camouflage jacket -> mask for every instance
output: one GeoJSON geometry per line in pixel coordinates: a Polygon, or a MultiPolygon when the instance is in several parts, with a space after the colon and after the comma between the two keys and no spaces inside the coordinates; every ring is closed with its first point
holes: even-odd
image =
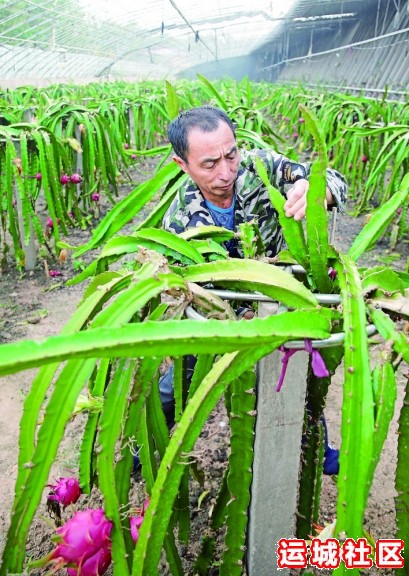
{"type": "MultiPolygon", "coordinates": [[[[296,163],[272,150],[257,149],[250,151],[241,151],[241,160],[235,185],[236,199],[235,203],[234,224],[236,230],[242,222],[256,219],[266,251],[266,256],[275,256],[282,247],[283,241],[281,229],[278,222],[277,213],[272,206],[266,189],[256,171],[254,161],[255,156],[259,156],[263,161],[267,170],[271,184],[284,194],[291,184],[301,178],[308,178],[310,171],[310,163],[296,163]]],[[[204,225],[214,225],[215,223],[196,184],[190,178],[178,191],[163,220],[163,228],[174,233],[178,234],[189,228],[204,225]]],[[[327,169],[327,185],[331,192],[339,209],[343,212],[346,198],[347,185],[343,176],[334,170],[327,169]]],[[[237,254],[229,254],[242,257],[241,248],[237,246],[237,254]]]]}

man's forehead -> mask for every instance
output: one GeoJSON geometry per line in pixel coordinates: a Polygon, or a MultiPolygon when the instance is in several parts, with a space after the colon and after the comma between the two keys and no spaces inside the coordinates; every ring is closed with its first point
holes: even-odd
{"type": "Polygon", "coordinates": [[[188,138],[189,151],[202,152],[209,151],[212,149],[216,150],[220,153],[221,146],[225,155],[237,148],[237,143],[233,133],[226,124],[227,129],[226,131],[217,129],[213,131],[204,131],[199,128],[193,128],[189,131],[188,138]]]}

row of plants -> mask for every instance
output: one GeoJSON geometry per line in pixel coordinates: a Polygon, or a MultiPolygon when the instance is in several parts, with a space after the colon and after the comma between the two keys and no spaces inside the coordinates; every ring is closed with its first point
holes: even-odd
{"type": "MultiPolygon", "coordinates": [[[[280,132],[293,139],[298,145],[298,150],[311,149],[311,136],[303,125],[303,119],[299,113],[298,104],[304,104],[314,111],[323,129],[331,163],[344,174],[348,174],[352,199],[356,201],[356,213],[358,214],[371,208],[372,204],[381,205],[391,197],[409,168],[408,134],[409,112],[406,104],[387,100],[387,91],[380,100],[344,93],[312,91],[300,86],[282,89],[277,109],[280,119],[280,132]]],[[[401,219],[403,229],[405,228],[406,214],[401,219]]]]}
{"type": "MultiPolygon", "coordinates": [[[[163,549],[171,574],[182,576],[183,569],[176,538],[182,543],[189,540],[189,473],[195,474],[193,448],[207,419],[219,400],[225,403],[231,431],[231,444],[228,466],[211,519],[203,532],[203,544],[192,569],[206,575],[215,562],[215,538],[224,533],[224,551],[219,561],[219,575],[240,576],[244,560],[253,449],[255,364],[273,350],[296,339],[326,339],[332,334],[343,332],[344,342],[322,353],[330,376],[318,379],[311,369],[308,379],[309,425],[303,445],[297,537],[309,538],[318,519],[323,454],[320,418],[331,377],[344,360],[344,386],[336,525],[333,537],[362,538],[366,502],[394,410],[396,394],[395,372],[402,361],[409,362],[409,348],[406,335],[395,327],[392,317],[408,317],[409,275],[386,267],[359,268],[356,261],[375,243],[409,196],[409,175],[405,176],[396,193],[376,212],[345,255],[329,244],[325,202],[327,154],[325,139],[314,116],[303,106],[300,111],[314,140],[317,153],[311,175],[305,226],[284,215],[284,197],[268,183],[262,161],[257,164],[258,173],[265,182],[289,247],[273,261],[265,257],[254,225],[246,223],[237,234],[247,257],[241,261],[230,259],[223,244],[235,233],[215,227],[200,227],[176,236],[157,228],[164,205],[181,181],[172,164],[164,164],[153,178],[118,203],[98,225],[89,244],[75,249],[77,257],[92,249],[101,248],[95,260],[71,283],[89,280],[81,303],[61,334],[39,342],[23,341],[0,347],[0,374],[8,374],[34,367],[40,368],[25,401],[19,443],[18,475],[9,531],[0,570],[0,575],[23,572],[27,538],[68,422],[84,389],[99,401],[99,407],[90,412],[84,426],[79,467],[79,485],[85,495],[97,488],[103,496],[103,508],[72,520],[81,535],[91,531],[91,541],[77,545],[84,552],[81,557],[66,554],[71,542],[71,524],[57,530],[61,541],[46,560],[80,575],[87,562],[95,567],[93,574],[104,574],[112,558],[114,575],[156,575],[163,549]],[[217,286],[251,292],[258,291],[286,305],[287,311],[270,317],[238,322],[234,308],[213,294],[207,286],[217,286]],[[132,447],[138,445],[148,503],[138,516],[138,537],[134,543],[129,508],[130,476],[133,464],[132,447]],[[174,362],[175,412],[176,426],[170,438],[158,395],[159,366],[167,356],[174,362]],[[160,203],[132,235],[121,235],[121,228],[146,202],[146,193],[153,194],[165,189],[160,203]],[[371,342],[367,336],[367,322],[374,323],[379,334],[374,368],[370,367],[371,342]],[[340,307],[318,305],[317,292],[340,294],[340,307]],[[186,388],[186,355],[198,356],[191,387],[186,388]],[[294,277],[279,266],[301,264],[307,273],[294,277]],[[191,320],[184,315],[190,305],[207,320],[191,320]]],[[[409,431],[407,402],[402,409],[399,431],[399,453],[396,473],[398,538],[407,541],[409,535],[407,453],[409,431]]],[[[52,487],[63,504],[58,485],[52,487]]],[[[335,573],[342,574],[348,569],[341,565],[335,573]]]]}
{"type": "Polygon", "coordinates": [[[40,247],[46,250],[52,257],[59,253],[57,244],[61,234],[67,235],[69,227],[78,226],[84,228],[91,225],[96,204],[103,198],[114,205],[118,192],[118,186],[126,175],[131,180],[127,170],[136,160],[136,155],[126,152],[132,146],[147,146],[156,143],[157,135],[163,133],[163,125],[168,117],[158,98],[143,107],[141,100],[134,104],[116,98],[94,102],[92,98],[85,106],[63,98],[56,101],[41,95],[38,107],[28,102],[17,107],[11,104],[0,112],[7,124],[0,127],[0,176],[2,233],[1,237],[2,263],[4,268],[10,240],[18,267],[24,265],[23,247],[28,244],[30,235],[34,234],[40,247]],[[29,122],[25,106],[30,106],[29,122]],[[135,143],[135,133],[139,138],[135,143]]]}
{"type": "MultiPolygon", "coordinates": [[[[250,83],[246,77],[239,83],[227,80],[212,84],[200,74],[196,82],[180,81],[172,85],[159,82],[92,84],[85,86],[60,85],[39,89],[25,87],[3,92],[0,102],[0,180],[1,254],[2,269],[6,266],[11,243],[17,266],[24,267],[24,248],[29,242],[29,237],[35,235],[41,254],[58,255],[60,235],[66,236],[70,227],[79,226],[83,228],[91,226],[97,203],[102,199],[114,204],[117,200],[118,184],[129,178],[128,170],[140,158],[170,150],[166,143],[166,126],[179,110],[209,102],[219,106],[227,111],[240,129],[239,138],[241,145],[271,146],[294,158],[312,154],[312,139],[299,112],[299,104],[307,105],[317,116],[322,127],[331,165],[348,176],[352,197],[356,201],[357,213],[369,209],[373,203],[381,205],[393,195],[409,167],[407,139],[408,111],[404,104],[334,93],[312,91],[304,88],[250,83]],[[287,148],[284,143],[289,137],[295,145],[287,148]],[[46,227],[47,217],[53,225],[46,227]]],[[[403,237],[406,230],[407,205],[403,205],[394,221],[393,236],[395,242],[403,237]]]]}

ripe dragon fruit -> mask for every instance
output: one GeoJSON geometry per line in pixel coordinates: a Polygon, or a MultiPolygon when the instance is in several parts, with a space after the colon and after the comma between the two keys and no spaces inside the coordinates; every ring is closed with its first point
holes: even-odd
{"type": "MultiPolygon", "coordinates": [[[[50,217],[47,218],[47,222],[46,224],[47,228],[52,229],[54,228],[54,223],[52,218],[50,217]]],[[[60,220],[61,219],[57,218],[57,224],[60,224],[60,220]]]]}
{"type": "Polygon", "coordinates": [[[100,576],[104,574],[108,568],[111,562],[111,550],[106,548],[101,548],[98,552],[86,559],[82,565],[78,568],[71,568],[67,567],[67,572],[68,576],[100,576]]]}
{"type": "Polygon", "coordinates": [[[98,202],[100,198],[100,196],[98,192],[93,192],[91,196],[91,200],[94,202],[98,202]]]}
{"type": "Polygon", "coordinates": [[[68,184],[71,180],[70,176],[66,174],[62,174],[60,178],[61,185],[62,184],[64,185],[68,184]]]}
{"type": "MultiPolygon", "coordinates": [[[[52,485],[47,485],[51,488],[51,492],[48,496],[48,500],[59,502],[63,507],[65,507],[77,501],[81,493],[81,491],[78,480],[75,478],[66,478],[62,477],[58,479],[56,484],[52,485]]],[[[50,271],[50,276],[54,276],[61,275],[61,273],[57,271],[50,271]]]]}
{"type": "MultiPolygon", "coordinates": [[[[110,535],[112,528],[112,523],[106,519],[103,509],[88,509],[83,511],[79,511],[61,527],[57,529],[58,539],[58,545],[52,553],[52,559],[61,559],[68,564],[74,564],[77,569],[83,567],[85,563],[89,560],[89,566],[101,561],[108,565],[107,560],[109,554],[109,561],[111,554],[111,546],[110,535]],[[94,557],[94,561],[90,560],[94,557]]],[[[98,574],[104,574],[100,570],[98,574]]]]}
{"type": "Polygon", "coordinates": [[[78,184],[82,182],[82,178],[80,174],[76,173],[75,173],[71,175],[70,179],[73,184],[78,184]]]}
{"type": "Polygon", "coordinates": [[[57,542],[56,548],[46,556],[28,564],[29,569],[36,567],[42,567],[48,564],[52,564],[52,573],[65,566],[69,576],[103,576],[111,562],[111,543],[110,536],[113,525],[106,517],[103,509],[88,509],[83,511],[79,511],[61,527],[57,529],[57,533],[53,540],[57,542]]]}
{"type": "Polygon", "coordinates": [[[144,503],[143,508],[139,511],[140,513],[139,515],[130,517],[130,525],[131,535],[134,542],[136,543],[138,539],[139,535],[139,530],[143,520],[145,512],[149,504],[149,500],[147,499],[144,503]]]}
{"type": "Polygon", "coordinates": [[[130,525],[131,535],[134,542],[136,543],[139,537],[139,530],[142,523],[144,517],[141,514],[140,516],[132,517],[130,519],[130,525]]]}

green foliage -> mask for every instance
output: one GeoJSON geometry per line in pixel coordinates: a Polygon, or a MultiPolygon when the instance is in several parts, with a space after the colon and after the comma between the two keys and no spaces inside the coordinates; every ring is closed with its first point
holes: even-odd
{"type": "MultiPolygon", "coordinates": [[[[58,255],[58,239],[74,226],[89,227],[92,214],[98,213],[91,196],[96,193],[115,205],[119,184],[135,161],[144,156],[159,156],[158,170],[169,161],[170,146],[164,143],[167,123],[182,109],[207,103],[218,105],[234,118],[238,140],[241,146],[273,147],[281,150],[284,134],[293,139],[296,133],[296,148],[286,155],[315,150],[318,157],[312,168],[311,179],[322,173],[327,162],[349,176],[350,188],[358,213],[383,204],[395,196],[399,184],[409,169],[407,134],[407,106],[383,100],[382,105],[371,99],[346,94],[315,92],[302,87],[274,86],[251,83],[246,77],[239,83],[228,81],[212,83],[199,74],[197,82],[180,81],[174,84],[153,82],[130,84],[122,82],[81,86],[63,85],[40,89],[25,87],[5,92],[0,103],[0,112],[7,125],[0,129],[0,201],[2,262],[6,264],[9,251],[7,230],[10,234],[14,256],[18,267],[24,266],[23,250],[31,237],[35,237],[41,249],[45,247],[50,258],[58,255]],[[83,181],[79,184],[61,184],[59,176],[79,171],[83,181]],[[39,212],[43,195],[47,203],[45,219],[39,212]],[[53,221],[53,228],[44,230],[44,220],[49,216],[53,221]],[[316,117],[320,132],[318,140],[317,124],[308,119],[316,117]],[[21,159],[21,172],[14,164],[21,159]],[[42,181],[33,177],[41,171],[42,181]]],[[[60,6],[57,19],[50,22],[57,8],[54,1],[51,11],[46,5],[34,7],[29,16],[19,12],[16,4],[5,8],[15,24],[21,27],[21,35],[41,44],[54,35],[56,42],[60,31],[67,35],[67,12],[78,14],[71,37],[88,37],[81,31],[85,23],[79,6],[72,0],[60,6]],[[40,17],[44,25],[31,27],[40,17]],[[51,25],[52,35],[43,31],[51,25]]],[[[319,266],[319,290],[329,290],[323,270],[324,255],[322,207],[320,220],[308,218],[310,251],[316,246],[314,260],[301,262],[306,269],[319,266]]],[[[158,226],[173,197],[169,187],[142,227],[158,226]]],[[[406,232],[407,201],[400,212],[394,215],[391,243],[395,244],[406,232]]],[[[311,186],[310,205],[323,195],[318,186],[311,186]]],[[[164,191],[154,186],[154,195],[164,191]]],[[[378,234],[385,233],[387,225],[378,234]]]]}
{"type": "MultiPolygon", "coordinates": [[[[25,401],[21,427],[16,495],[0,575],[23,572],[26,541],[65,428],[84,389],[101,400],[99,410],[88,415],[80,451],[80,482],[86,494],[96,485],[103,497],[106,514],[112,520],[114,575],[156,575],[163,548],[172,574],[183,574],[174,534],[184,541],[189,540],[188,479],[191,452],[210,413],[219,402],[224,400],[231,424],[231,453],[227,470],[196,567],[203,575],[211,564],[215,538],[224,522],[227,528],[219,574],[240,574],[244,559],[251,472],[255,398],[254,364],[277,347],[298,339],[324,339],[342,332],[344,344],[323,353],[331,376],[344,357],[344,391],[340,469],[338,480],[337,531],[355,539],[362,536],[366,500],[393,412],[396,388],[394,374],[397,354],[409,361],[408,339],[381,308],[408,317],[408,275],[392,274],[387,266],[360,271],[354,262],[376,241],[398,209],[407,202],[408,176],[395,188],[354,243],[348,255],[341,254],[328,244],[327,214],[324,208],[325,174],[330,149],[340,162],[340,151],[347,141],[356,156],[373,144],[357,142],[338,111],[340,106],[351,123],[368,123],[365,99],[343,98],[326,102],[324,95],[313,96],[303,89],[294,94],[287,89],[253,86],[246,79],[232,90],[229,82],[216,86],[201,77],[189,97],[174,85],[151,96],[139,85],[136,97],[124,84],[113,85],[111,95],[102,103],[98,85],[90,87],[94,100],[81,105],[85,92],[73,87],[54,87],[62,102],[52,102],[45,91],[39,94],[38,113],[42,125],[17,124],[2,131],[0,147],[1,175],[7,191],[1,198],[3,231],[9,228],[16,255],[22,244],[15,217],[7,221],[4,211],[14,212],[12,185],[14,183],[25,213],[24,238],[35,219],[38,183],[24,177],[30,170],[44,172],[42,183],[51,217],[61,221],[53,232],[57,240],[70,224],[69,207],[80,218],[82,211],[70,191],[60,196],[59,174],[76,162],[80,144],[84,171],[83,190],[85,206],[92,190],[105,189],[115,205],[96,227],[89,243],[76,249],[75,258],[100,247],[100,252],[72,283],[90,279],[80,305],[61,334],[38,342],[22,341],[0,347],[0,375],[36,367],[40,368],[25,401]],[[298,139],[305,149],[314,140],[318,156],[312,168],[306,227],[284,215],[284,197],[270,186],[261,162],[256,165],[278,213],[290,254],[281,257],[302,265],[307,273],[299,280],[264,258],[255,223],[246,223],[236,236],[248,258],[238,261],[229,258],[224,244],[235,233],[214,226],[195,228],[177,236],[158,229],[163,214],[185,177],[174,163],[167,163],[169,147],[157,147],[166,123],[180,108],[203,102],[205,97],[236,116],[241,144],[266,145],[277,137],[262,113],[274,108],[281,117],[287,109],[291,127],[299,127],[298,139]],[[149,146],[164,155],[152,179],[136,187],[125,199],[115,202],[116,170],[128,167],[129,157],[124,142],[140,151],[149,146]],[[211,292],[217,286],[245,291],[251,300],[255,291],[280,302],[288,310],[267,318],[238,322],[234,308],[211,292]],[[129,517],[121,512],[128,502],[135,437],[140,449],[143,477],[150,500],[135,549],[129,535],[129,517]],[[160,365],[167,356],[175,364],[176,426],[170,439],[160,407],[158,383],[160,365]],[[373,372],[369,367],[370,344],[365,327],[370,319],[378,329],[382,352],[373,372]],[[119,235],[123,226],[156,196],[158,205],[130,236],[119,235]],[[316,291],[341,293],[340,309],[318,305],[316,291]],[[196,354],[197,363],[189,391],[185,389],[185,356],[196,354]],[[193,308],[202,320],[185,319],[185,311],[193,308]],[[337,279],[329,281],[328,268],[337,270],[337,279]],[[21,151],[21,172],[16,161],[21,151]]],[[[322,432],[319,421],[331,377],[319,380],[310,374],[307,391],[312,421],[308,429],[301,480],[300,511],[305,518],[297,526],[302,537],[312,533],[312,523],[316,520],[321,486],[322,432]]],[[[401,422],[402,439],[398,464],[399,526],[403,536],[407,527],[406,488],[401,459],[405,457],[405,410],[401,422]]],[[[392,113],[373,106],[377,121],[392,123],[392,113]]],[[[360,178],[368,168],[361,165],[355,176],[360,178]]],[[[24,94],[17,93],[16,98],[26,103],[24,94]]]]}

